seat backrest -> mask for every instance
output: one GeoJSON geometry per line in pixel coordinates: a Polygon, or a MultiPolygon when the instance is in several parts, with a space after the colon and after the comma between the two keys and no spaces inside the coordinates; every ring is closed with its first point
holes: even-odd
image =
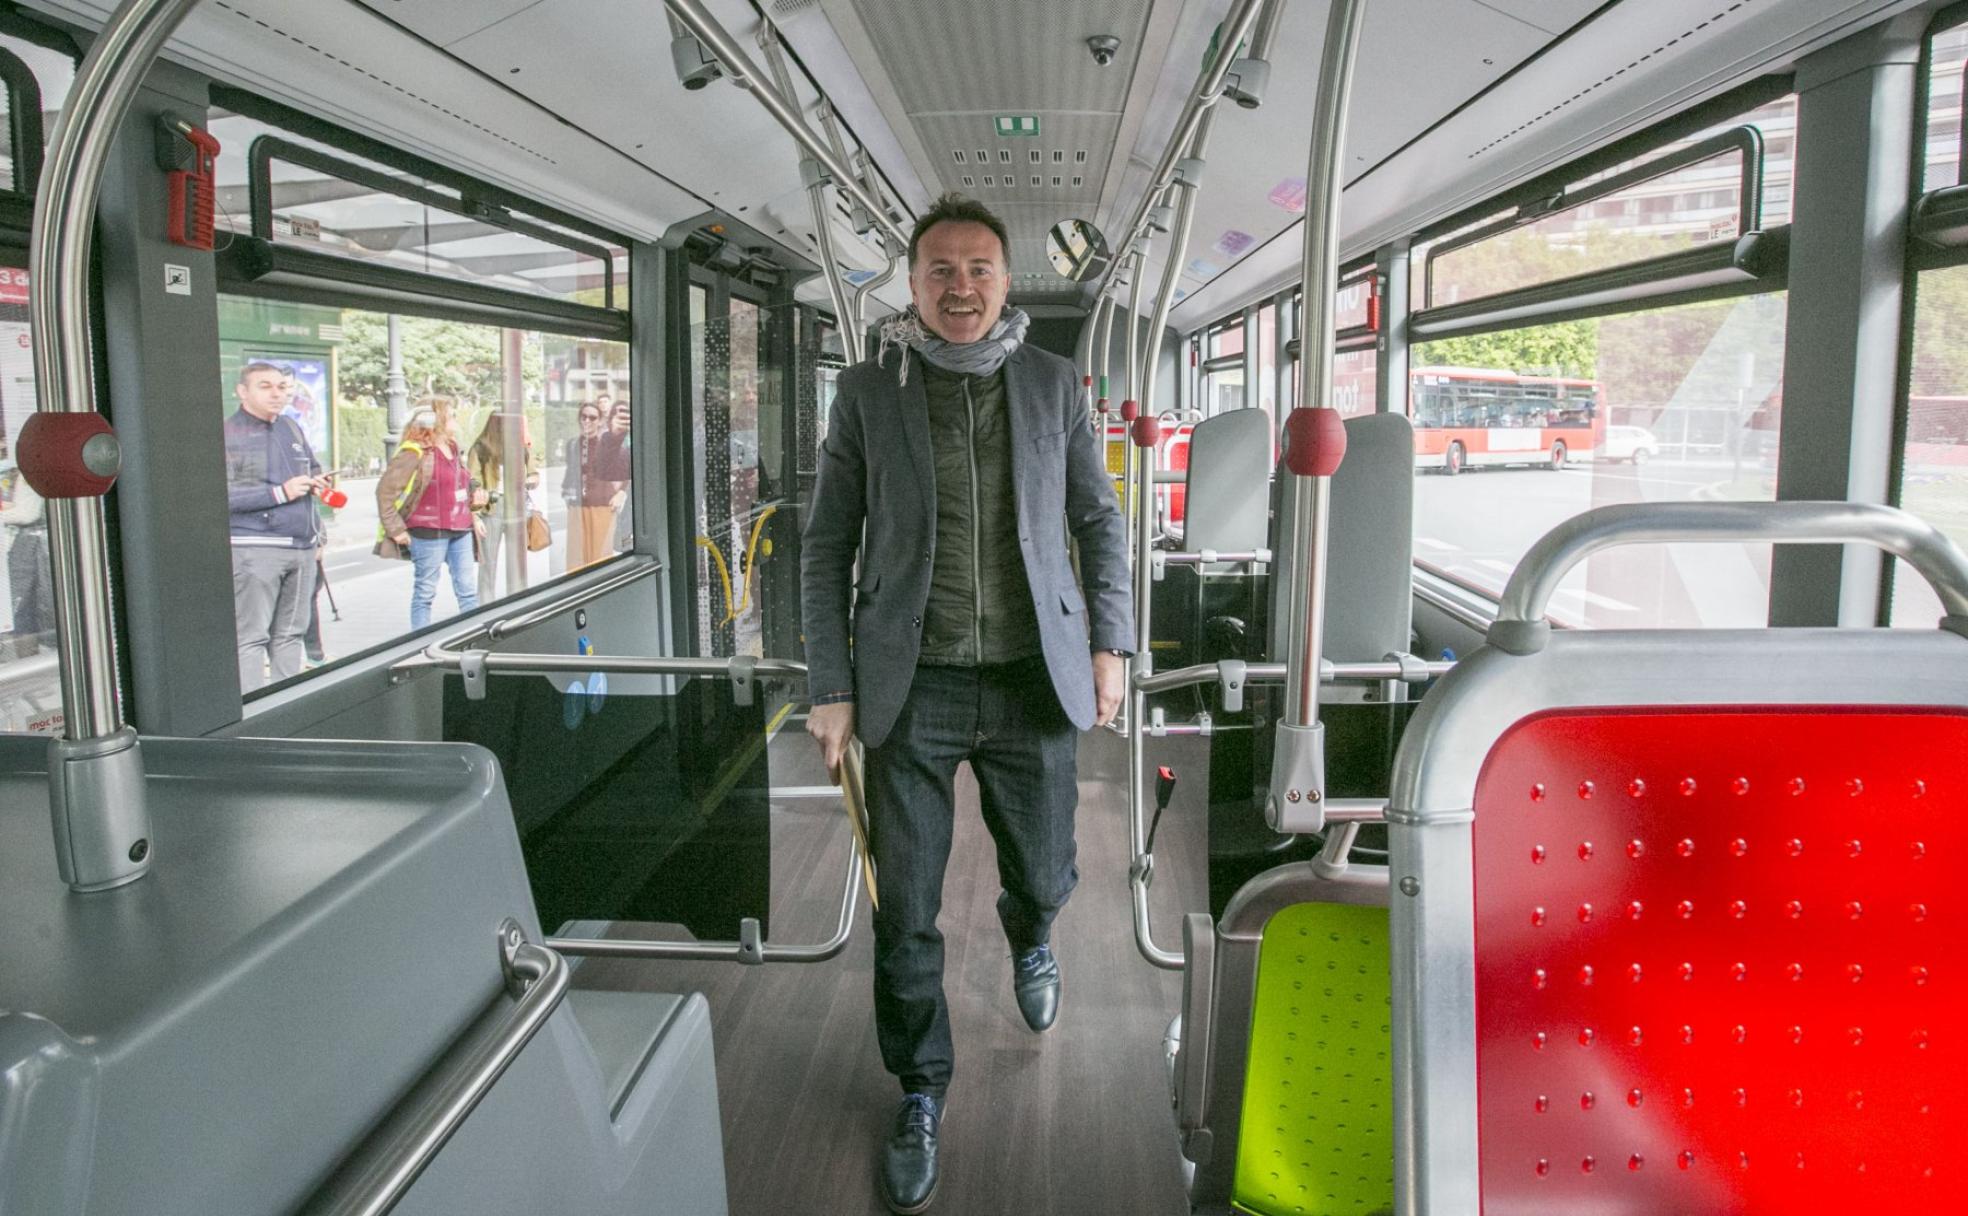
{"type": "Polygon", "coordinates": [[[1267,546],[1267,489],[1272,457],[1271,421],[1264,411],[1256,409],[1231,410],[1195,424],[1188,443],[1182,543],[1184,551],[1250,552],[1267,546]]]}
{"type": "Polygon", "coordinates": [[[1226,907],[1220,923],[1196,913],[1185,920],[1186,975],[1181,1041],[1174,1072],[1179,1135],[1196,1167],[1189,1197],[1196,1212],[1293,1213],[1371,1213],[1392,1210],[1393,1180],[1387,869],[1359,864],[1329,871],[1312,862],[1296,862],[1271,869],[1249,880],[1226,907]]]}
{"type": "Polygon", "coordinates": [[[1289,1213],[1367,1213],[1391,1210],[1393,1199],[1393,1121],[1389,1012],[1388,913],[1386,907],[1304,902],[1279,911],[1265,927],[1253,1006],[1233,1193],[1238,1208],[1264,1216],[1285,1216],[1289,1213]]]}
{"type": "Polygon", "coordinates": [[[1952,1100],[1968,1073],[1968,984],[1946,977],[1944,926],[1962,923],[1961,879],[1968,876],[1968,789],[1958,757],[1968,756],[1968,716],[1956,714],[1779,709],[1564,712],[1519,721],[1493,746],[1477,787],[1473,825],[1480,1167],[1485,1211],[1880,1211],[1920,1195],[1968,1126],[1968,1111],[1952,1100]]]}
{"type": "Polygon", "coordinates": [[[1396,1152],[1404,1213],[1806,1213],[1887,1210],[1934,1197],[1968,1112],[1946,1098],[1968,1084],[1968,979],[1949,976],[1935,928],[1968,920],[1968,638],[1902,630],[1560,631],[1525,645],[1526,628],[1498,622],[1491,640],[1432,688],[1403,737],[1390,803],[1395,1066],[1396,1152]]]}
{"type": "MultiPolygon", "coordinates": [[[[1374,414],[1346,419],[1347,451],[1331,485],[1331,518],[1328,530],[1328,586],[1334,590],[1326,599],[1324,654],[1335,661],[1373,661],[1410,648],[1413,583],[1413,429],[1407,418],[1392,414],[1374,414]]],[[[1288,626],[1284,597],[1290,587],[1289,563],[1303,548],[1292,526],[1291,512],[1278,507],[1274,515],[1278,522],[1272,583],[1270,655],[1276,658],[1287,653],[1283,633],[1288,626]]],[[[1290,483],[1291,475],[1280,466],[1276,481],[1280,494],[1290,483]]]]}

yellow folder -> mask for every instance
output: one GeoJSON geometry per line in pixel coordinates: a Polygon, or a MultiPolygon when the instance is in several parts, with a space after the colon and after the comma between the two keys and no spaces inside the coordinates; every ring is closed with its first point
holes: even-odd
{"type": "Polygon", "coordinates": [[[872,908],[879,908],[874,864],[868,845],[868,825],[866,803],[866,788],[862,747],[858,740],[849,740],[838,775],[843,794],[842,803],[852,827],[855,847],[861,858],[864,883],[872,908]]]}

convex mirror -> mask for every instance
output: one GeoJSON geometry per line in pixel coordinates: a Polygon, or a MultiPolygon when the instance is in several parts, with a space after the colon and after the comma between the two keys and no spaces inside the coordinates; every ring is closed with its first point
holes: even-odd
{"type": "Polygon", "coordinates": [[[1067,219],[1053,226],[1047,233],[1047,256],[1055,271],[1067,279],[1077,282],[1089,280],[1102,274],[1111,262],[1109,248],[1101,232],[1090,222],[1079,219],[1067,219]]]}

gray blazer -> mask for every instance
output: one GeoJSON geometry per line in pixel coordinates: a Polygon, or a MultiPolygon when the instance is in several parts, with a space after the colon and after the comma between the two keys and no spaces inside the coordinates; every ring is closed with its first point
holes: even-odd
{"type": "MultiPolygon", "coordinates": [[[[932,566],[937,504],[922,362],[913,352],[891,352],[884,364],[863,362],[840,375],[803,533],[802,608],[810,695],[853,692],[857,705],[857,733],[867,746],[879,746],[894,725],[914,678],[932,566]],[[897,386],[898,359],[913,359],[907,385],[897,386]]],[[[1004,364],[1011,433],[1013,486],[1026,573],[1037,613],[1042,651],[1061,706],[1079,728],[1091,727],[1096,713],[1089,649],[1133,649],[1135,638],[1122,516],[1081,393],[1081,378],[1067,360],[1024,344],[1004,364]],[[1068,536],[1079,545],[1085,594],[1074,576],[1068,536]]]]}

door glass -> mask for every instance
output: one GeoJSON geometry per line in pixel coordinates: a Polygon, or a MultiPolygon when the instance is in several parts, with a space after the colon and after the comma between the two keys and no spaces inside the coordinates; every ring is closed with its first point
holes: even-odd
{"type": "Polygon", "coordinates": [[[764,364],[770,310],[734,294],[722,310],[713,311],[705,295],[703,319],[699,321],[697,289],[693,288],[691,353],[696,411],[695,440],[699,497],[695,543],[699,553],[699,646],[707,656],[763,655],[764,587],[761,573],[774,548],[768,528],[782,505],[773,500],[774,471],[784,455],[782,408],[764,364]]]}

